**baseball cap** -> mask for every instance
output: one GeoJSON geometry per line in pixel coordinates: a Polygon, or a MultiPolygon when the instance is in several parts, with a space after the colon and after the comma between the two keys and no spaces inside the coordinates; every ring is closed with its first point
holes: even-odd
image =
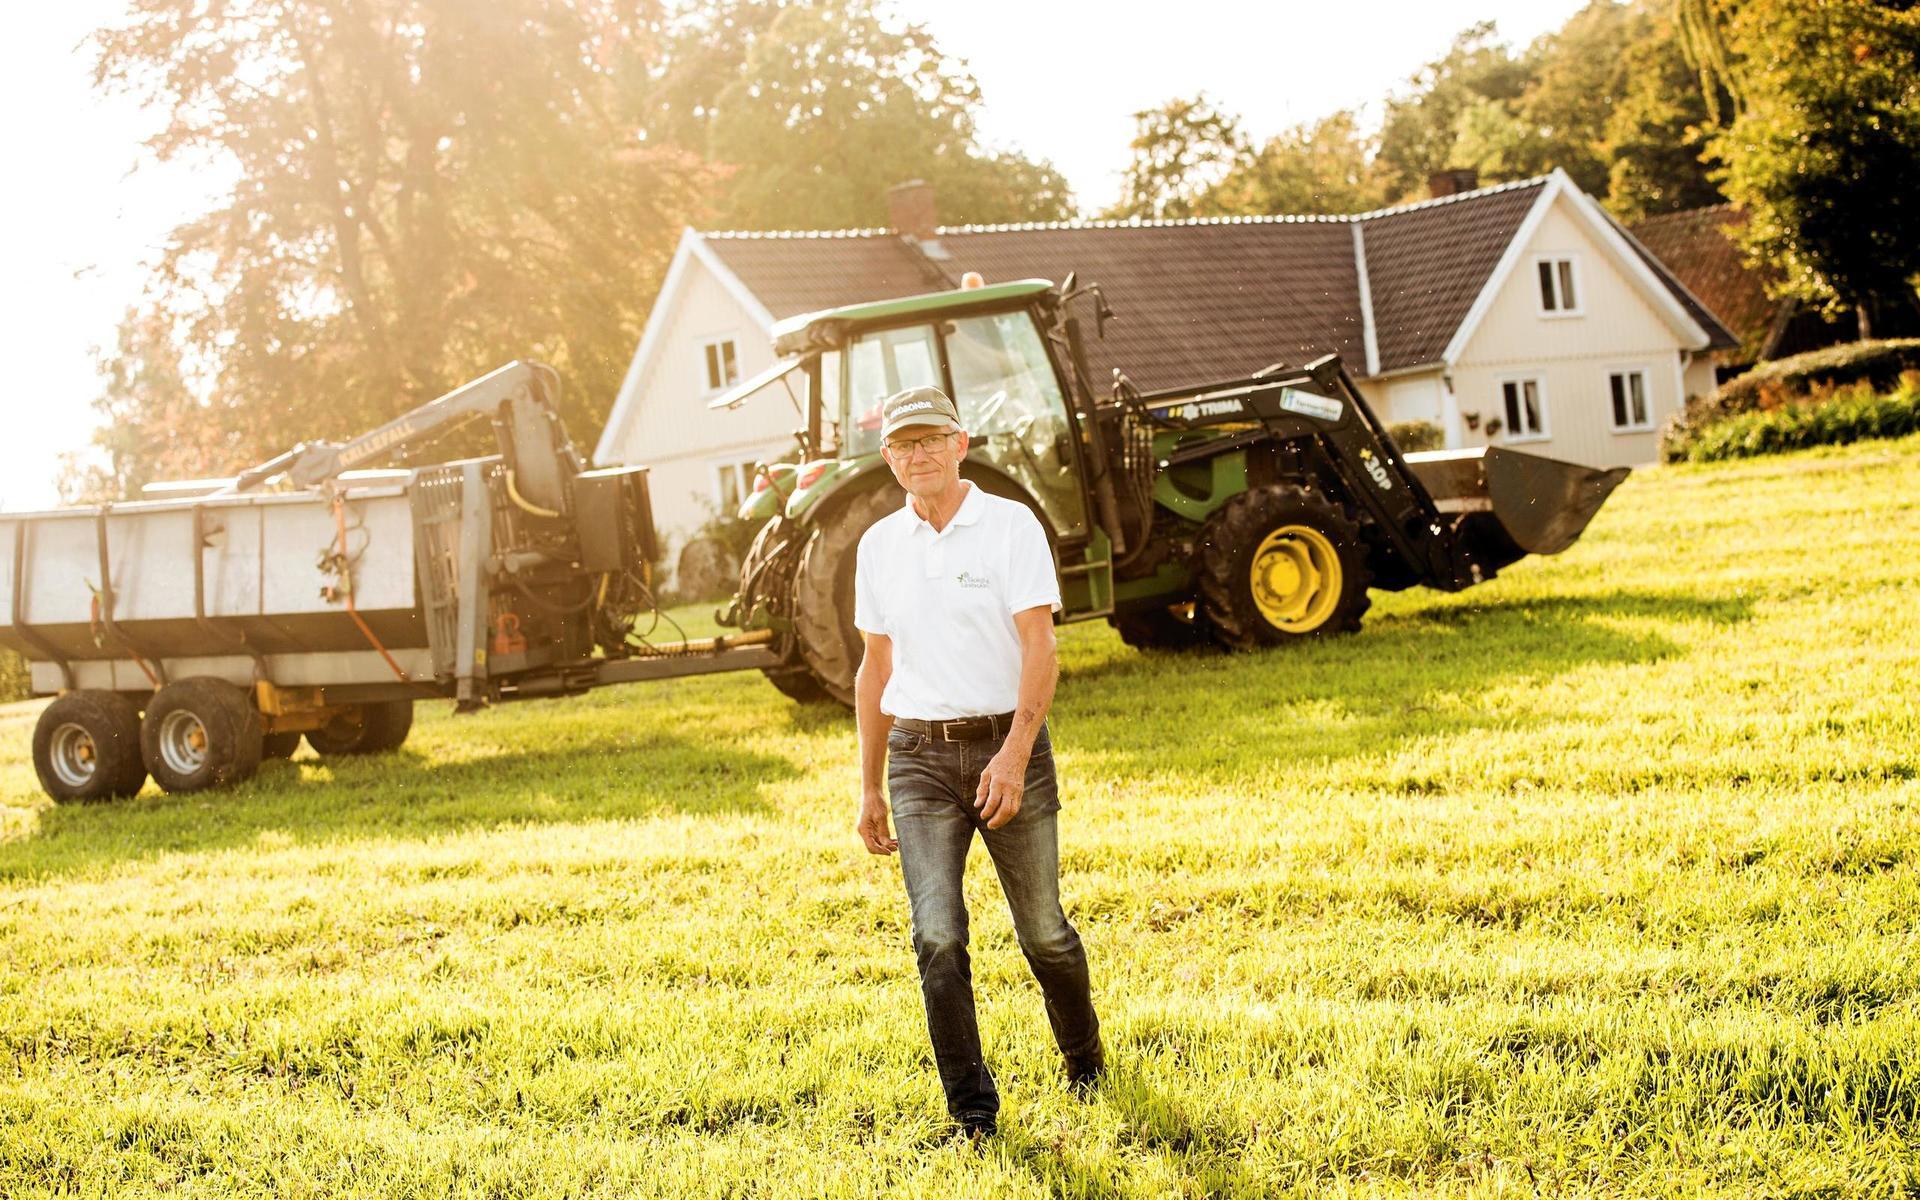
{"type": "Polygon", "coordinates": [[[925,425],[940,426],[959,426],[957,410],[951,399],[938,389],[930,386],[915,386],[886,397],[881,406],[883,425],[881,436],[884,440],[902,428],[925,425]]]}

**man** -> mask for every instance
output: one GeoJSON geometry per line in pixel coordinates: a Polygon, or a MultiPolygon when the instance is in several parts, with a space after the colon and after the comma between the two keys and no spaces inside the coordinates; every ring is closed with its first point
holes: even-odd
{"type": "Polygon", "coordinates": [[[1071,1085],[1083,1094],[1099,1080],[1105,1061],[1082,942],[1061,908],[1058,891],[1057,788],[1046,718],[1058,675],[1051,613],[1060,606],[1058,582],[1044,530],[1025,505],[988,494],[958,475],[969,443],[951,400],[936,388],[915,387],[891,396],[882,405],[883,455],[909,499],[867,531],[857,551],[855,621],[866,643],[855,686],[863,787],[857,829],[871,854],[900,854],[931,1041],[947,1105],[960,1133],[976,1142],[995,1133],[1000,1098],[983,1057],[971,983],[963,873],[972,838],[978,833],[988,849],[1010,908],[1019,943],[1044,993],[1047,1015],[1071,1085]],[[889,831],[889,807],[879,784],[884,769],[897,839],[889,831]]]}

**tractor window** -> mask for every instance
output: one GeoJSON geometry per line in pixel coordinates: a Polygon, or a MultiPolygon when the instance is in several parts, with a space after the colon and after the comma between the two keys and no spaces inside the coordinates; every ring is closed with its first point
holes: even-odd
{"type": "Polygon", "coordinates": [[[1039,424],[1051,436],[1066,429],[1064,403],[1044,346],[1031,318],[1024,310],[955,320],[947,326],[946,345],[961,424],[976,438],[1009,432],[1025,437],[1039,424]]]}
{"type": "Polygon", "coordinates": [[[931,327],[925,325],[877,331],[857,338],[846,348],[848,420],[841,431],[844,456],[858,456],[879,450],[880,406],[886,397],[906,388],[917,386],[941,387],[941,375],[931,327]]]}

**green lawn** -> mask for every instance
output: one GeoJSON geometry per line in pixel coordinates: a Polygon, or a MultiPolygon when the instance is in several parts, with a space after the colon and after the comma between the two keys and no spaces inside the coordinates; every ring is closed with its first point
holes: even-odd
{"type": "Polygon", "coordinates": [[[0,1194],[814,1196],[1342,1194],[1887,1195],[1920,1187],[1920,438],[1739,463],[1647,470],[1625,484],[1578,546],[1464,594],[1382,596],[1361,635],[1266,656],[1137,656],[1101,626],[1066,629],[1055,731],[1063,777],[1064,890],[1090,950],[1117,1073],[1091,1104],[1070,1097],[983,854],[969,877],[983,1025],[1004,1092],[1003,1137],[982,1155],[944,1142],[895,864],[862,853],[851,831],[857,776],[850,719],[792,705],[753,675],[640,686],[458,718],[427,710],[406,750],[387,761],[274,763],[238,792],[53,808],[26,763],[35,704],[0,707],[0,1194]]]}

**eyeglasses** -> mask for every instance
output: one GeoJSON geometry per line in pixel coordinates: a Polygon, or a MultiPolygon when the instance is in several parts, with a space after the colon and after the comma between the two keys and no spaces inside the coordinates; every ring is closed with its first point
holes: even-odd
{"type": "Polygon", "coordinates": [[[915,438],[901,438],[888,440],[885,444],[887,451],[894,456],[904,458],[910,456],[916,449],[931,455],[942,449],[955,431],[950,430],[915,438]]]}

